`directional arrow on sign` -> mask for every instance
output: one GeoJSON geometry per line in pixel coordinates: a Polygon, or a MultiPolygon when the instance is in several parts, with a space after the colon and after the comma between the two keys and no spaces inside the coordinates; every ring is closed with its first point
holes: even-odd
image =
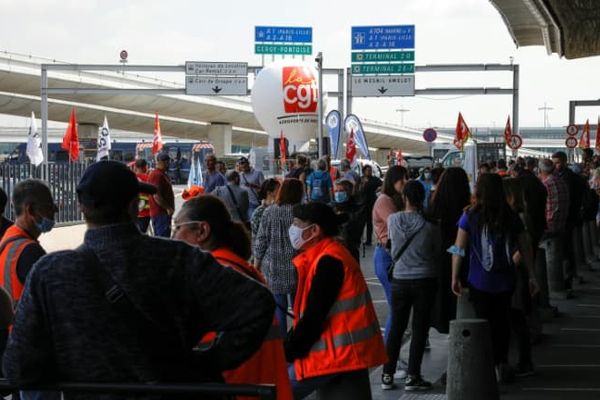
{"type": "Polygon", "coordinates": [[[382,94],[384,94],[387,90],[387,88],[386,88],[382,86],[382,87],[377,90],[382,94]]]}
{"type": "Polygon", "coordinates": [[[212,88],[212,89],[214,93],[218,93],[223,89],[218,86],[216,86],[212,88]]]}

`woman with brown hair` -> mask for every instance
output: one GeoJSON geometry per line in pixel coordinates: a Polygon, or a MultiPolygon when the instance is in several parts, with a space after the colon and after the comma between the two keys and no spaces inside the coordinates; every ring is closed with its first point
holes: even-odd
{"type": "Polygon", "coordinates": [[[387,222],[390,215],[405,208],[402,196],[402,191],[408,179],[408,171],[403,166],[392,166],[385,174],[382,191],[375,202],[373,209],[372,216],[375,233],[377,240],[377,245],[374,254],[374,264],[375,272],[384,290],[389,309],[388,317],[385,327],[385,340],[387,340],[391,324],[391,288],[388,276],[388,270],[392,262],[389,251],[387,222]]]}
{"type": "Polygon", "coordinates": [[[293,221],[293,207],[301,202],[304,192],[304,185],[299,179],[289,178],[284,180],[277,194],[275,203],[264,211],[254,245],[254,264],[256,268],[264,273],[268,284],[274,294],[277,305],[276,313],[284,334],[287,330],[287,319],[286,312],[289,304],[293,304],[297,281],[295,269],[292,263],[292,258],[296,255],[296,251],[292,246],[289,238],[288,231],[293,221]]]}
{"type": "MultiPolygon", "coordinates": [[[[243,224],[234,222],[224,203],[217,197],[209,195],[192,198],[184,203],[175,220],[174,238],[207,251],[221,264],[260,282],[265,283],[263,275],[246,261],[250,255],[251,246],[248,232],[243,224]]],[[[222,372],[227,384],[275,384],[277,388],[277,400],[292,400],[292,393],[285,358],[282,338],[277,321],[273,317],[273,324],[258,351],[247,360],[235,369],[222,372]]],[[[207,345],[214,340],[214,333],[209,333],[203,338],[202,343],[207,345]]],[[[237,397],[238,400],[245,400],[250,398],[242,397],[237,397]]]]}

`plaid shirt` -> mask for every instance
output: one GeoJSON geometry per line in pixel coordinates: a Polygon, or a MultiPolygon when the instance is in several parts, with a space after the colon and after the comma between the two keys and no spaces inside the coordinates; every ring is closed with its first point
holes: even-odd
{"type": "Polygon", "coordinates": [[[548,193],[545,212],[547,224],[547,232],[552,233],[560,233],[564,232],[567,220],[569,209],[569,193],[567,184],[563,179],[555,175],[550,175],[543,179],[542,181],[548,193]]]}

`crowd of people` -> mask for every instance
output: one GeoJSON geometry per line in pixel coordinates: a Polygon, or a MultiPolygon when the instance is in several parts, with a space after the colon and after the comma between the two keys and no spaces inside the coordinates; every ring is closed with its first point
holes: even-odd
{"type": "MultiPolygon", "coordinates": [[[[173,188],[167,175],[169,156],[158,153],[156,167],[151,173],[143,160],[136,161],[133,172],[120,162],[102,161],[88,167],[77,186],[77,195],[87,226],[84,243],[77,249],[45,254],[37,238],[53,228],[56,209],[48,186],[32,178],[18,183],[12,194],[15,223],[2,217],[0,312],[4,297],[15,306],[15,315],[0,315],[0,321],[9,321],[1,332],[4,339],[3,371],[12,382],[23,386],[61,381],[98,382],[184,382],[275,383],[279,399],[301,399],[318,390],[322,399],[371,399],[368,368],[383,365],[381,389],[394,390],[402,378],[406,392],[431,389],[420,370],[431,327],[448,334],[450,321],[456,317],[457,297],[466,296],[477,317],[489,320],[497,380],[506,381],[535,373],[530,344],[539,300],[540,253],[548,246],[558,247],[564,266],[562,287],[566,297],[572,296],[572,282],[577,276],[577,259],[570,242],[583,221],[599,221],[600,159],[586,152],[582,164],[568,165],[566,154],[558,152],[549,159],[521,159],[481,165],[477,182],[470,182],[463,168],[423,168],[415,178],[404,166],[391,166],[381,181],[367,164],[358,173],[347,159],[335,169],[327,156],[313,162],[301,154],[285,178],[266,178],[242,156],[233,170],[222,173],[215,155],[207,156],[202,188],[187,189],[183,206],[176,212],[173,188]],[[373,268],[385,294],[389,310],[382,334],[361,268],[361,249],[374,243],[373,268]],[[398,360],[410,324],[410,348],[407,369],[398,360]],[[511,333],[515,335],[519,358],[511,367],[508,354],[511,333]]],[[[22,391],[21,398],[57,398],[58,393],[22,391]]],[[[4,210],[9,199],[0,191],[0,210],[4,210]]]]}

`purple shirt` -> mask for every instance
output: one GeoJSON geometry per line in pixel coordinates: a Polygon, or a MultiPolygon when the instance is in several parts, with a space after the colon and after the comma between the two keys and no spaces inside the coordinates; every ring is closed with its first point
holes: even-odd
{"type": "Polygon", "coordinates": [[[203,177],[203,182],[205,190],[205,193],[209,193],[213,191],[217,187],[221,186],[225,186],[226,182],[223,175],[217,171],[209,172],[211,171],[206,171],[203,177]]]}
{"type": "Polygon", "coordinates": [[[481,230],[477,228],[478,212],[469,211],[462,214],[457,226],[469,234],[469,267],[468,280],[469,284],[481,291],[492,293],[510,292],[514,289],[516,275],[515,267],[512,261],[512,256],[516,250],[517,237],[524,229],[521,219],[515,212],[511,214],[511,230],[508,234],[497,234],[490,232],[487,236],[487,249],[492,249],[493,255],[491,259],[493,263],[489,271],[484,268],[484,264],[486,257],[486,251],[482,245],[483,239],[481,230]]]}

